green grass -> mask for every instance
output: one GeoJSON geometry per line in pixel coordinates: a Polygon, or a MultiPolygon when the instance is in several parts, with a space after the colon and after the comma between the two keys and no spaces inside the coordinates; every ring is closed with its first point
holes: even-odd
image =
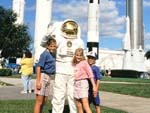
{"type": "Polygon", "coordinates": [[[107,83],[101,83],[100,87],[100,91],[105,91],[117,93],[121,94],[125,94],[129,95],[142,97],[149,98],[150,98],[150,84],[121,84],[107,83]]]}
{"type": "Polygon", "coordinates": [[[146,79],[136,78],[122,78],[110,77],[112,78],[108,77],[104,77],[100,80],[103,81],[107,81],[120,82],[128,82],[141,83],[150,83],[150,79],[146,79]]]}
{"type": "MultiPolygon", "coordinates": [[[[2,100],[4,101],[0,101],[0,113],[33,113],[34,104],[35,100],[2,100]]],[[[101,108],[101,112],[104,113],[128,113],[120,110],[118,110],[105,107],[102,106],[101,108]]],[[[45,106],[43,110],[43,113],[51,113],[51,104],[49,101],[45,106]]],[[[66,109],[65,109],[64,113],[69,113],[68,106],[65,106],[66,109]]],[[[95,113],[95,111],[94,106],[91,106],[92,108],[93,113],[95,113]]]]}
{"type": "MultiPolygon", "coordinates": [[[[131,78],[114,78],[104,77],[100,80],[103,81],[120,82],[129,82],[129,84],[119,83],[102,83],[101,81],[100,90],[101,91],[105,91],[112,92],[116,93],[129,95],[142,97],[149,98],[150,98],[150,79],[131,78]]],[[[0,113],[33,113],[34,100],[7,100],[5,101],[0,101],[0,113]]],[[[127,113],[119,110],[109,108],[102,106],[101,109],[102,113],[127,113]]],[[[49,103],[45,106],[44,111],[44,113],[52,113],[48,111],[52,110],[51,109],[51,104],[49,103]]],[[[10,77],[16,78],[20,78],[20,75],[15,75],[13,76],[10,77]]],[[[92,109],[93,113],[95,113],[95,110],[93,106],[92,105],[92,109]]],[[[63,113],[68,113],[67,108],[66,111],[63,113]]],[[[33,79],[35,77],[34,75],[33,79]]]]}
{"type": "MultiPolygon", "coordinates": [[[[124,78],[110,77],[112,78],[108,77],[104,77],[100,80],[103,81],[107,81],[120,82],[128,82],[141,83],[150,83],[150,79],[146,79],[136,78],[124,78]]],[[[13,78],[21,78],[21,75],[19,74],[15,75],[9,76],[5,76],[3,77],[13,78]]],[[[35,79],[37,77],[34,75],[33,74],[32,79],[35,79]]],[[[2,77],[4,76],[0,76],[2,77]]]]}
{"type": "MultiPolygon", "coordinates": [[[[15,74],[17,75],[5,76],[0,76],[1,77],[14,78],[21,78],[21,74],[15,74]]],[[[37,78],[36,77],[33,73],[32,78],[33,79],[37,78]]]]}
{"type": "MultiPolygon", "coordinates": [[[[126,112],[121,110],[109,108],[107,107],[101,106],[101,113],[128,113],[126,112]]],[[[91,106],[92,112],[95,113],[96,113],[95,107],[92,105],[91,106]]]]}
{"type": "Polygon", "coordinates": [[[101,81],[100,90],[102,91],[105,91],[112,92],[116,93],[129,95],[141,97],[150,98],[150,79],[133,78],[119,78],[111,77],[113,78],[106,77],[104,77],[100,80],[103,81],[105,81],[109,82],[107,81],[113,82],[117,82],[115,83],[104,83],[106,82],[102,83],[101,81]],[[120,82],[129,82],[129,84],[125,84],[120,82]],[[120,83],[117,83],[118,81],[120,83]]]}

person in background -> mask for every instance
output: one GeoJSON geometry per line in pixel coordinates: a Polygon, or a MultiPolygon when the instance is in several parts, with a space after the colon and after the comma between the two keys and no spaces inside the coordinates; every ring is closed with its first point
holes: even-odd
{"type": "Polygon", "coordinates": [[[36,89],[35,87],[36,101],[34,107],[34,113],[42,113],[43,107],[48,97],[50,90],[50,83],[51,77],[54,73],[55,74],[56,69],[55,64],[55,57],[53,56],[56,51],[56,40],[50,36],[47,36],[48,39],[44,46],[46,49],[40,56],[40,58],[37,65],[36,80],[36,89]]]}
{"type": "MultiPolygon", "coordinates": [[[[87,60],[89,64],[90,65],[94,75],[94,78],[96,86],[97,91],[99,90],[100,84],[100,80],[102,77],[102,75],[99,67],[95,65],[97,57],[97,54],[95,52],[91,51],[87,54],[87,60]]],[[[100,113],[101,112],[100,107],[100,101],[99,92],[98,91],[96,96],[96,97],[93,96],[93,92],[92,88],[93,90],[91,82],[89,80],[89,104],[93,103],[96,109],[96,113],[100,113]]]]}
{"type": "Polygon", "coordinates": [[[22,83],[23,85],[23,91],[22,89],[21,94],[33,93],[32,92],[32,81],[33,67],[33,62],[32,53],[28,50],[24,52],[23,57],[21,60],[20,65],[21,63],[21,69],[20,70],[22,83]]]}
{"type": "Polygon", "coordinates": [[[79,113],[83,113],[85,109],[85,112],[88,113],[92,113],[92,112],[89,105],[88,98],[88,93],[89,87],[88,80],[90,80],[92,84],[93,88],[92,86],[93,95],[96,96],[97,92],[96,87],[94,80],[94,76],[91,69],[89,64],[88,64],[87,60],[85,60],[84,54],[84,50],[81,48],[77,48],[79,49],[76,49],[72,62],[72,63],[74,67],[75,76],[74,93],[75,102],[77,107],[77,112],[79,113]]]}
{"type": "Polygon", "coordinates": [[[108,72],[108,77],[111,77],[111,69],[109,67],[108,72]]]}

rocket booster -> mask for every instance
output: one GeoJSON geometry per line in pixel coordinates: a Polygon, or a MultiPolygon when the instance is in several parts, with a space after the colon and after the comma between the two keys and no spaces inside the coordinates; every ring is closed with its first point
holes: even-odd
{"type": "Polygon", "coordinates": [[[144,50],[144,43],[143,26],[143,0],[126,0],[126,15],[127,23],[126,35],[124,41],[124,48],[125,52],[124,57],[123,69],[138,70],[136,71],[144,72],[145,70],[145,66],[143,65],[144,59],[145,61],[144,54],[145,54],[143,50],[144,50]]]}
{"type": "MultiPolygon", "coordinates": [[[[123,49],[128,51],[128,50],[131,50],[131,29],[130,29],[131,27],[130,27],[130,19],[132,19],[130,18],[131,15],[130,14],[132,14],[130,13],[131,11],[132,4],[131,3],[130,4],[128,0],[126,0],[126,34],[125,34],[125,37],[123,41],[123,49]]],[[[130,1],[131,1],[131,0],[130,1]]]]}
{"type": "Polygon", "coordinates": [[[24,9],[25,1],[23,0],[13,0],[13,8],[12,6],[13,11],[17,14],[17,19],[15,23],[16,24],[23,24],[24,22],[24,9]]]}
{"type": "Polygon", "coordinates": [[[100,0],[89,0],[88,13],[88,32],[87,36],[88,34],[87,46],[88,50],[86,51],[93,51],[97,53],[98,56],[99,51],[98,53],[99,47],[99,8],[100,0]]]}
{"type": "Polygon", "coordinates": [[[144,42],[143,27],[143,1],[141,0],[128,0],[126,1],[127,3],[127,13],[126,11],[128,18],[129,16],[130,24],[130,33],[131,45],[131,49],[137,49],[141,48],[144,49],[144,42]]]}
{"type": "Polygon", "coordinates": [[[124,41],[124,45],[123,49],[125,50],[129,50],[144,49],[144,41],[143,26],[143,14],[142,16],[143,8],[142,0],[126,0],[126,10],[127,8],[126,13],[126,33],[124,41]]]}
{"type": "Polygon", "coordinates": [[[35,62],[37,62],[39,58],[40,55],[44,49],[44,48],[40,46],[42,38],[46,35],[47,31],[47,28],[51,20],[52,0],[36,0],[36,10],[35,25],[35,30],[34,43],[35,57],[34,55],[35,62]]]}
{"type": "Polygon", "coordinates": [[[125,37],[123,41],[123,49],[126,50],[131,50],[131,46],[130,39],[131,41],[130,36],[130,21],[128,15],[126,18],[126,32],[125,37]]]}

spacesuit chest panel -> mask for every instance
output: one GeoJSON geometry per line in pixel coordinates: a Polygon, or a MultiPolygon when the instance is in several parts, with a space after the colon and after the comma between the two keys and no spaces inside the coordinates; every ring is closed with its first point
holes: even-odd
{"type": "Polygon", "coordinates": [[[75,40],[65,40],[59,44],[59,46],[57,50],[57,54],[62,57],[72,57],[75,50],[76,46],[75,40]]]}
{"type": "Polygon", "coordinates": [[[64,62],[69,60],[69,62],[71,58],[72,59],[74,53],[76,48],[78,48],[77,40],[75,39],[63,39],[65,40],[60,40],[62,41],[58,44],[57,53],[57,60],[60,59],[58,60],[64,61],[64,62]]]}

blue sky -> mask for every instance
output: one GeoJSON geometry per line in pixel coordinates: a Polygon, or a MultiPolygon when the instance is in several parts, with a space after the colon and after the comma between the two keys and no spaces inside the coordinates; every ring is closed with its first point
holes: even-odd
{"type": "MultiPolygon", "coordinates": [[[[125,5],[126,0],[101,0],[100,9],[100,30],[99,47],[104,49],[117,50],[121,50],[122,48],[122,41],[124,37],[126,24],[125,23],[125,9],[126,9],[125,5]]],[[[77,20],[79,23],[81,27],[82,33],[82,37],[86,46],[87,38],[87,14],[88,4],[88,0],[53,0],[52,15],[52,20],[53,22],[58,21],[63,21],[64,19],[71,18],[77,20]]],[[[29,31],[33,39],[34,37],[35,16],[36,4],[36,0],[26,0],[25,8],[24,23],[29,26],[29,31]]],[[[150,48],[150,21],[149,23],[150,17],[150,13],[149,15],[150,9],[150,0],[143,0],[143,17],[144,31],[145,47],[145,51],[149,50],[150,48]]],[[[0,0],[0,5],[8,9],[12,9],[12,0],[0,0]]]]}

